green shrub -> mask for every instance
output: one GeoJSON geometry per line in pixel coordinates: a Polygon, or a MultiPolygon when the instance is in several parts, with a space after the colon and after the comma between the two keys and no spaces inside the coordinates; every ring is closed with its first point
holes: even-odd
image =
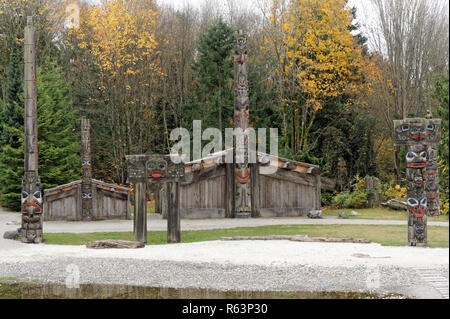
{"type": "Polygon", "coordinates": [[[367,192],[356,191],[352,193],[347,192],[343,192],[336,195],[333,199],[333,204],[338,208],[362,208],[367,207],[368,204],[367,199],[367,192]]]}

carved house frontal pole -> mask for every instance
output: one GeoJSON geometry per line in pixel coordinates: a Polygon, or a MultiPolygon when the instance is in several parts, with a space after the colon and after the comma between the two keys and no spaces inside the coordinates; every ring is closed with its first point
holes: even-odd
{"type": "Polygon", "coordinates": [[[93,199],[91,178],[92,180],[91,154],[90,139],[90,119],[81,119],[81,134],[82,156],[82,181],[81,185],[82,191],[82,212],[83,220],[92,220],[92,210],[93,206],[92,203],[93,199]]]}
{"type": "Polygon", "coordinates": [[[38,144],[37,111],[36,65],[36,36],[32,18],[30,15],[27,19],[27,26],[25,27],[24,44],[24,98],[25,100],[24,113],[24,174],[22,180],[21,205],[22,219],[21,238],[22,242],[29,243],[38,243],[42,242],[43,231],[42,226],[42,196],[40,180],[38,173],[38,144]]]}
{"type": "Polygon", "coordinates": [[[394,145],[406,145],[406,171],[407,193],[408,235],[408,243],[412,246],[423,246],[427,244],[427,216],[439,216],[439,207],[437,159],[437,146],[441,141],[440,135],[441,119],[425,118],[412,118],[394,121],[394,145]]]}
{"type": "Polygon", "coordinates": [[[251,217],[252,206],[251,197],[251,175],[248,160],[248,135],[244,133],[249,126],[249,105],[248,82],[247,55],[247,36],[240,30],[236,35],[235,51],[234,64],[235,64],[234,73],[235,106],[234,115],[234,125],[235,129],[241,129],[243,133],[243,143],[239,143],[239,139],[237,136],[236,145],[234,152],[234,217],[251,217]]]}

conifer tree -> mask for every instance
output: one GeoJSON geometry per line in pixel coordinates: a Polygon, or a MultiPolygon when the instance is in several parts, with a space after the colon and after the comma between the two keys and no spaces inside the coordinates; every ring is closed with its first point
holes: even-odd
{"type": "Polygon", "coordinates": [[[198,88],[197,91],[197,104],[199,108],[196,118],[192,119],[203,119],[205,126],[217,127],[221,130],[226,127],[229,127],[231,119],[233,118],[233,102],[234,98],[233,87],[233,58],[234,38],[233,29],[221,20],[207,29],[207,30],[200,39],[198,50],[198,58],[194,65],[194,69],[197,73],[198,88]]]}
{"type": "MultiPolygon", "coordinates": [[[[38,120],[39,173],[43,189],[70,182],[79,178],[81,169],[79,154],[80,148],[75,112],[69,108],[68,93],[67,86],[61,76],[62,72],[55,62],[46,59],[42,67],[37,68],[38,120]]],[[[20,210],[21,179],[23,174],[24,142],[23,120],[19,128],[5,123],[4,128],[10,138],[18,143],[5,144],[0,155],[0,199],[2,205],[14,210],[20,210]]],[[[17,109],[23,117],[23,108],[16,103],[17,109]]],[[[19,93],[23,96],[23,92],[19,93]]]]}

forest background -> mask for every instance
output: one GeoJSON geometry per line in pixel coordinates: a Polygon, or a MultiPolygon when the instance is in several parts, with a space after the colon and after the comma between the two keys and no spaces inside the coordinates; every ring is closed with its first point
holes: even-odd
{"type": "Polygon", "coordinates": [[[255,8],[249,10],[233,0],[227,0],[225,9],[212,0],[199,7],[187,6],[175,8],[152,0],[102,0],[92,2],[59,0],[0,0],[0,204],[16,211],[20,206],[21,179],[23,172],[23,33],[27,16],[33,15],[37,31],[39,171],[45,189],[79,179],[81,175],[79,136],[81,117],[91,118],[91,145],[94,178],[122,185],[127,181],[125,155],[149,152],[166,154],[174,142],[169,139],[172,128],[183,127],[192,130],[192,120],[202,120],[202,127],[233,128],[233,51],[235,31],[242,30],[247,34],[249,50],[250,125],[255,128],[279,128],[279,156],[319,165],[322,176],[335,181],[335,188],[322,192],[322,204],[346,207],[365,207],[368,203],[364,182],[367,176],[379,179],[384,199],[405,197],[405,148],[392,146],[393,120],[411,117],[424,117],[428,109],[443,121],[442,132],[443,143],[439,149],[440,188],[442,212],[448,213],[448,190],[449,30],[448,1],[369,0],[373,10],[373,24],[364,28],[354,21],[359,13],[344,0],[254,0],[255,8]]]}

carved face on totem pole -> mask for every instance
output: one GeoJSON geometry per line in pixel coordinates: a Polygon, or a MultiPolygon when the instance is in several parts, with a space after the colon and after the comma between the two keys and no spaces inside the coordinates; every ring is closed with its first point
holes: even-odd
{"type": "Polygon", "coordinates": [[[409,142],[437,142],[440,138],[440,125],[438,121],[421,119],[412,119],[407,123],[402,123],[394,127],[395,133],[396,144],[406,144],[409,142]]]}
{"type": "Polygon", "coordinates": [[[36,173],[32,172],[25,172],[22,182],[21,203],[23,240],[30,243],[35,242],[37,243],[42,241],[42,205],[43,201],[40,183],[40,181],[36,173]]]}
{"type": "Polygon", "coordinates": [[[128,159],[128,177],[129,181],[134,183],[145,180],[146,179],[145,172],[145,163],[141,161],[135,161],[133,157],[130,157],[130,159],[128,159]]]}

